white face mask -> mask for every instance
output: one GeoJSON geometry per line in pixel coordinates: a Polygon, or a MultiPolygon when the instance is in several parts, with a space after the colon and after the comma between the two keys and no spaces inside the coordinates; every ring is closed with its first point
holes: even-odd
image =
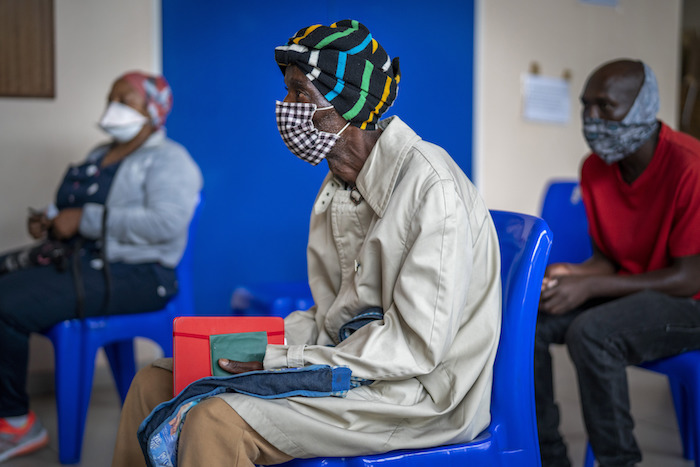
{"type": "Polygon", "coordinates": [[[99,122],[99,126],[106,132],[112,136],[117,142],[126,142],[132,140],[141,130],[148,120],[148,118],[129,106],[118,102],[110,102],[99,122]]]}

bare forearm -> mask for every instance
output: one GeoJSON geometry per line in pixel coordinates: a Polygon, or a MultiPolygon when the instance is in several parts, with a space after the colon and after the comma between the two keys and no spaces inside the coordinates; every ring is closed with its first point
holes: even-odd
{"type": "Polygon", "coordinates": [[[602,274],[578,274],[584,271],[592,271],[596,268],[585,269],[584,265],[551,265],[552,272],[565,266],[579,266],[573,271],[564,271],[559,275],[554,274],[543,281],[540,304],[540,310],[552,314],[566,313],[590,299],[604,297],[621,297],[645,290],[652,290],[680,297],[693,297],[700,289],[700,255],[675,258],[670,266],[666,268],[646,273],[634,275],[622,275],[614,274],[609,270],[602,274]]]}
{"type": "Polygon", "coordinates": [[[697,281],[677,268],[671,267],[665,269],[634,275],[617,275],[591,276],[587,278],[590,298],[601,297],[619,297],[646,290],[652,290],[680,297],[692,297],[700,290],[697,281]]]}
{"type": "Polygon", "coordinates": [[[548,266],[545,274],[545,278],[552,279],[558,276],[600,276],[613,275],[616,271],[615,267],[604,255],[594,253],[594,255],[583,263],[558,263],[548,266]]]}

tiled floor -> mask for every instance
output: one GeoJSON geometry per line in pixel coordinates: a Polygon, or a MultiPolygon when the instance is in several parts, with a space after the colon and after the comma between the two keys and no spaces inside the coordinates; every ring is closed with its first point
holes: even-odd
{"type": "MultiPolygon", "coordinates": [[[[682,458],[680,440],[666,380],[663,376],[635,368],[629,369],[632,410],[637,423],[636,435],[643,451],[644,459],[641,465],[647,467],[692,467],[693,463],[682,458]]],[[[98,374],[93,392],[83,447],[81,466],[98,467],[110,465],[119,412],[118,396],[106,371],[98,374]]],[[[557,390],[562,410],[562,431],[568,442],[571,457],[575,467],[581,466],[583,462],[583,452],[586,440],[581,419],[574,373],[564,349],[557,347],[554,351],[557,390]]],[[[32,406],[49,430],[51,438],[50,448],[31,455],[11,460],[4,465],[8,467],[24,467],[59,466],[57,448],[55,403],[52,394],[33,396],[32,406]]]]}

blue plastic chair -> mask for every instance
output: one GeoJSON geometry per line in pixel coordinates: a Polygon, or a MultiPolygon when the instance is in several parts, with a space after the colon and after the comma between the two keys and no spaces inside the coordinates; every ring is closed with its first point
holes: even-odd
{"type": "Polygon", "coordinates": [[[579,185],[576,180],[552,180],[547,186],[542,206],[541,217],[547,222],[555,237],[548,263],[568,262],[579,263],[591,257],[592,253],[592,248],[588,230],[588,223],[579,185]]]}
{"type": "MultiPolygon", "coordinates": [[[[578,182],[574,180],[555,180],[548,185],[543,203],[542,217],[549,225],[555,237],[549,262],[580,262],[591,256],[591,245],[585,211],[578,187],[578,182]]],[[[696,467],[700,467],[700,460],[696,457],[700,446],[700,351],[691,351],[679,355],[642,364],[638,367],[666,375],[669,382],[682,441],[684,459],[695,460],[696,467]]],[[[590,467],[594,466],[595,458],[589,443],[586,450],[584,465],[590,467]]]]}
{"type": "Polygon", "coordinates": [[[309,285],[307,281],[292,281],[288,282],[277,282],[259,283],[236,287],[232,295],[231,303],[233,315],[268,316],[276,316],[284,318],[290,313],[297,310],[307,310],[314,304],[309,285]]]}
{"type": "Polygon", "coordinates": [[[59,459],[62,464],[72,464],[80,462],[83,437],[92,388],[96,355],[100,347],[104,348],[122,403],[125,398],[136,370],[133,338],[138,337],[150,338],[161,347],[166,357],[172,356],[172,320],[178,316],[194,315],[192,268],[192,252],[196,227],[202,204],[201,199],[190,225],[188,244],[177,268],[179,292],[162,310],[144,313],[66,320],[54,326],[45,333],[53,343],[55,358],[55,385],[57,409],[59,448],[59,459]]]}
{"type": "MultiPolygon", "coordinates": [[[[551,234],[545,222],[538,218],[521,214],[498,211],[491,211],[497,229],[502,258],[503,314],[501,337],[495,363],[491,413],[492,420],[488,428],[473,441],[465,444],[445,446],[427,449],[396,451],[384,454],[355,457],[296,459],[282,465],[287,467],[338,466],[385,466],[394,465],[431,466],[540,466],[540,461],[535,418],[533,364],[534,332],[541,284],[552,240],[551,234]]],[[[291,301],[308,298],[303,287],[297,283],[291,286],[292,294],[282,297],[291,301]]],[[[261,302],[273,303],[274,289],[272,285],[261,289],[265,294],[261,302]]],[[[255,288],[250,288],[251,294],[255,295],[255,288]]]]}

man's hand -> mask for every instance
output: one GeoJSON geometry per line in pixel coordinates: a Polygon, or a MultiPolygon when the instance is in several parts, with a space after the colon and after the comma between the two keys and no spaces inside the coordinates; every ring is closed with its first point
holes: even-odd
{"type": "Polygon", "coordinates": [[[590,276],[557,276],[548,278],[543,281],[539,310],[545,313],[555,315],[563,314],[568,312],[579,306],[591,297],[589,284],[590,280],[590,276]]]}
{"type": "Polygon", "coordinates": [[[51,226],[51,222],[44,213],[36,213],[36,212],[29,215],[27,222],[28,231],[32,238],[37,239],[44,237],[51,226]]]}
{"type": "Polygon", "coordinates": [[[263,370],[264,368],[261,362],[255,361],[247,362],[243,362],[235,361],[223,358],[220,358],[218,361],[219,366],[224,370],[232,374],[239,374],[248,372],[253,371],[263,370]]]}
{"type": "Polygon", "coordinates": [[[550,265],[546,268],[541,286],[541,293],[556,286],[558,282],[557,277],[562,276],[573,275],[572,265],[569,263],[555,263],[550,265]]]}
{"type": "Polygon", "coordinates": [[[58,239],[67,239],[71,238],[77,234],[79,229],[80,223],[82,216],[82,208],[67,208],[60,211],[57,216],[53,219],[52,231],[58,239]]]}
{"type": "Polygon", "coordinates": [[[544,276],[545,276],[545,279],[550,279],[559,276],[566,276],[575,274],[575,265],[568,263],[555,263],[547,266],[544,276]]]}

